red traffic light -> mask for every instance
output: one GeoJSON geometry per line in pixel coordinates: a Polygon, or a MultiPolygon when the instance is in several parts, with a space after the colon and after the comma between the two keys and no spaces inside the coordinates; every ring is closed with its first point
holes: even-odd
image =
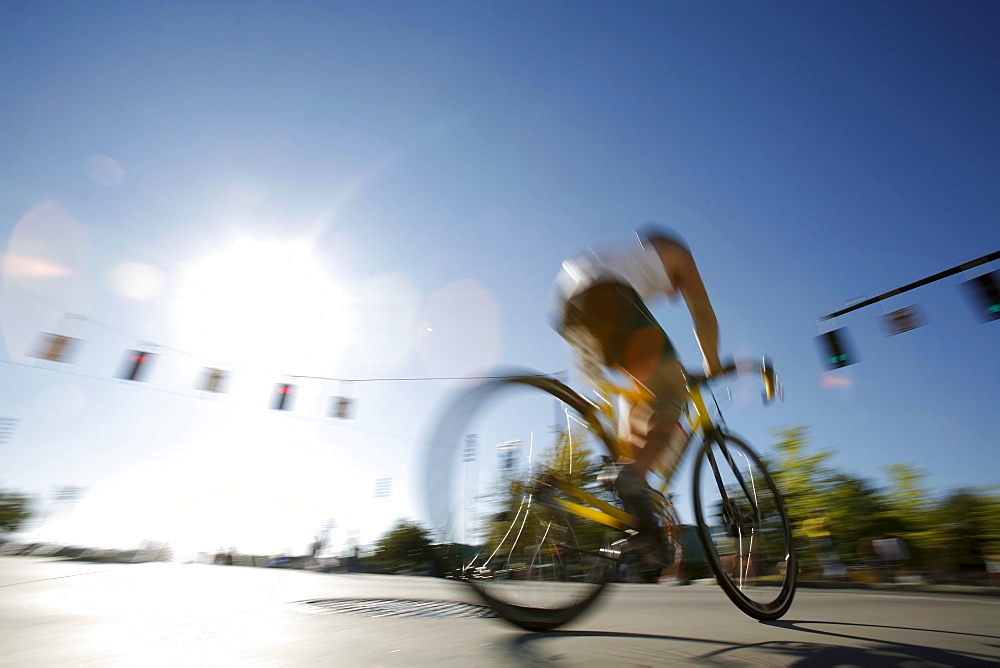
{"type": "Polygon", "coordinates": [[[291,400],[294,393],[295,386],[287,383],[279,383],[276,387],[276,391],[274,399],[272,403],[272,409],[279,410],[291,410],[291,400]]]}
{"type": "Polygon", "coordinates": [[[148,370],[148,363],[152,358],[154,354],[138,350],[132,350],[127,353],[125,363],[120,378],[133,381],[142,381],[148,370]]]}

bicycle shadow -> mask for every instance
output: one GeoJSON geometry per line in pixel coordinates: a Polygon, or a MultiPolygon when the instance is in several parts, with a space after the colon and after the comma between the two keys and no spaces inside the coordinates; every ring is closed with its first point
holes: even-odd
{"type": "MultiPolygon", "coordinates": [[[[866,623],[844,622],[812,620],[779,620],[760,623],[764,625],[812,633],[829,633],[800,628],[799,625],[808,624],[815,624],[827,626],[843,626],[917,632],[963,636],[993,640],[1000,640],[1000,635],[995,635],[976,633],[912,627],[883,625],[866,623]]],[[[855,637],[846,635],[842,637],[855,637]]]]}
{"type": "MultiPolygon", "coordinates": [[[[854,665],[905,666],[920,665],[943,666],[977,666],[998,661],[1000,654],[986,654],[972,651],[952,650],[923,645],[806,628],[800,625],[809,624],[867,627],[879,629],[968,636],[974,638],[997,639],[991,635],[842,622],[794,620],[762,623],[777,628],[822,636],[831,640],[863,642],[863,646],[791,640],[767,640],[750,644],[722,641],[717,639],[642,633],[587,631],[553,631],[515,636],[506,643],[508,652],[520,663],[527,666],[574,665],[640,665],[703,664],[736,665],[759,664],[813,667],[854,665]],[[580,644],[581,638],[602,641],[599,645],[580,644]],[[559,642],[574,639],[573,643],[559,642]]],[[[990,643],[982,643],[988,647],[998,647],[990,643]]]]}

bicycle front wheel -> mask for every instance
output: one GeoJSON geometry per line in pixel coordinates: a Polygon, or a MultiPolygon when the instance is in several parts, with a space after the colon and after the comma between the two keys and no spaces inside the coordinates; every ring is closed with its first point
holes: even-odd
{"type": "Polygon", "coordinates": [[[464,393],[445,414],[432,439],[426,482],[428,507],[435,530],[448,546],[452,557],[446,576],[468,581],[495,612],[516,626],[535,631],[549,630],[573,620],[593,603],[615,570],[616,561],[609,547],[617,533],[613,528],[571,512],[559,501],[570,501],[565,489],[579,489],[595,495],[605,495],[598,478],[607,449],[603,432],[588,425],[589,403],[557,380],[540,376],[525,375],[493,380],[464,393]]]}
{"type": "Polygon", "coordinates": [[[707,436],[694,464],[693,500],[699,538],[718,583],[740,610],[759,620],[779,619],[790,607],[794,594],[797,567],[792,532],[782,497],[762,461],[748,445],[730,434],[717,433],[707,436]]]}

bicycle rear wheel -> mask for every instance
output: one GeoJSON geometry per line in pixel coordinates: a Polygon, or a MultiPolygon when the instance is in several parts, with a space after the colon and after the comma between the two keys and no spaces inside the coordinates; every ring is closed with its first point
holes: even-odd
{"type": "Polygon", "coordinates": [[[740,610],[759,620],[779,619],[790,607],[794,593],[797,567],[791,528],[782,498],[764,464],[748,445],[734,436],[720,432],[706,437],[695,461],[693,495],[699,538],[718,583],[740,610]]]}
{"type": "Polygon", "coordinates": [[[446,412],[432,439],[426,482],[428,510],[435,529],[454,557],[447,576],[468,581],[495,612],[516,626],[535,631],[548,630],[569,622],[591,606],[613,574],[617,563],[609,546],[619,532],[611,527],[566,511],[555,500],[570,500],[560,488],[572,487],[607,497],[598,479],[607,446],[603,429],[588,426],[589,404],[565,385],[548,377],[524,375],[490,381],[463,394],[446,412]]]}

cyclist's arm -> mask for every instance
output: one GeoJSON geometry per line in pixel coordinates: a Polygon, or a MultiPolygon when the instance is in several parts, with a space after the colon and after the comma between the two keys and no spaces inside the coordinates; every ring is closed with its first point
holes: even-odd
{"type": "Polygon", "coordinates": [[[661,251],[667,271],[674,286],[683,298],[692,318],[695,335],[702,353],[706,374],[711,375],[723,372],[719,354],[719,328],[717,319],[706,289],[694,260],[686,251],[678,249],[661,251]]]}

